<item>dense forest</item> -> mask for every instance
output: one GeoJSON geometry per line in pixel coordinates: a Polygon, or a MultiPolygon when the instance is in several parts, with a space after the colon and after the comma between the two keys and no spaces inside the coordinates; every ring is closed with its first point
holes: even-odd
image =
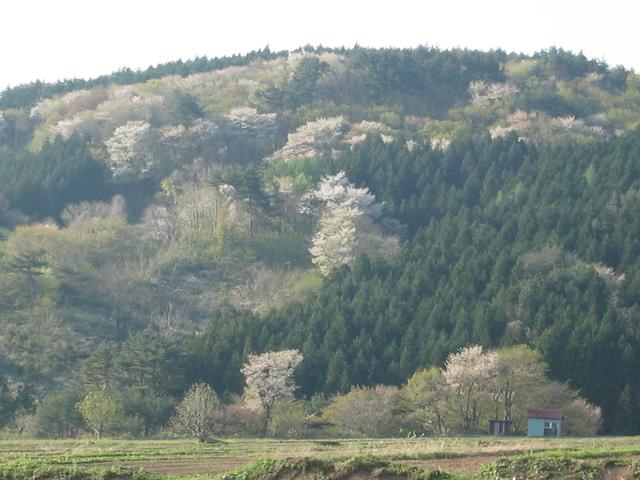
{"type": "Polygon", "coordinates": [[[244,391],[243,366],[252,355],[297,348],[302,358],[295,372],[296,396],[312,414],[336,395],[365,395],[355,387],[400,386],[428,367],[444,368],[451,355],[475,344],[500,353],[524,344],[536,352],[548,378],[602,409],[601,433],[640,433],[640,205],[640,75],[555,48],[529,56],[496,51],[417,49],[331,49],[307,47],[294,52],[259,51],[243,56],[175,62],[138,72],[124,70],[95,79],[24,85],[0,92],[0,429],[49,436],[77,435],[82,429],[81,406],[97,392],[116,391],[131,436],[159,433],[186,392],[205,381],[230,406],[244,391]]]}

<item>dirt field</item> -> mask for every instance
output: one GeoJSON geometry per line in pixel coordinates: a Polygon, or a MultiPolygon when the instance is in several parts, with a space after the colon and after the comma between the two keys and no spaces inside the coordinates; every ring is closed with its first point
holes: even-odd
{"type": "MultiPolygon", "coordinates": [[[[368,457],[392,461],[398,464],[457,474],[469,474],[504,457],[531,456],[598,460],[637,461],[640,457],[640,438],[622,437],[539,439],[517,438],[470,437],[466,438],[354,439],[292,440],[224,439],[214,444],[202,444],[188,440],[168,440],[128,441],[124,440],[0,441],[0,463],[21,460],[42,462],[48,465],[71,465],[92,468],[114,466],[166,475],[176,478],[191,478],[195,476],[222,474],[260,459],[288,460],[314,458],[341,462],[356,457],[368,457]]],[[[621,466],[607,471],[607,478],[626,478],[627,467],[621,466]],[[615,477],[617,470],[621,475],[615,477]]]]}

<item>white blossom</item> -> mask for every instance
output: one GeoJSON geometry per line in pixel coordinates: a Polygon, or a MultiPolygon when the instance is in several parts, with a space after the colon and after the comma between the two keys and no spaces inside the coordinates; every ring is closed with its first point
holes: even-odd
{"type": "MultiPolygon", "coordinates": [[[[607,135],[601,125],[587,125],[583,119],[579,119],[572,116],[550,117],[540,112],[528,112],[521,110],[516,110],[508,115],[503,122],[493,125],[489,130],[490,134],[493,139],[507,136],[510,132],[515,132],[519,134],[539,138],[546,138],[556,135],[581,135],[591,137],[597,137],[607,135]]],[[[598,121],[597,116],[593,121],[598,121]]]]}
{"type": "Polygon", "coordinates": [[[109,165],[115,177],[129,174],[142,175],[149,173],[153,165],[153,159],[149,151],[151,141],[150,126],[148,123],[141,121],[131,121],[117,128],[111,138],[105,142],[109,156],[109,165]]]}
{"type": "Polygon", "coordinates": [[[271,146],[275,143],[279,127],[276,113],[259,113],[256,108],[244,107],[232,109],[225,117],[228,122],[227,133],[233,137],[238,138],[240,142],[271,146]]]}
{"type": "Polygon", "coordinates": [[[160,95],[143,96],[138,95],[121,86],[110,99],[98,105],[93,114],[96,119],[108,125],[118,125],[126,122],[141,121],[148,122],[153,120],[162,118],[165,111],[164,102],[164,97],[160,95]]]}
{"type": "Polygon", "coordinates": [[[415,141],[411,139],[407,139],[405,145],[406,147],[409,152],[413,151],[416,147],[417,145],[416,141],[415,141]]]}
{"type": "Polygon", "coordinates": [[[446,151],[449,147],[451,143],[451,140],[445,137],[435,137],[430,140],[430,145],[433,150],[446,151]]]}
{"type": "Polygon", "coordinates": [[[52,117],[58,117],[83,111],[95,108],[100,103],[106,100],[108,96],[107,92],[103,89],[94,89],[88,90],[85,89],[81,90],[76,90],[57,97],[44,99],[38,102],[30,111],[30,116],[34,118],[40,118],[44,120],[48,120],[52,117]]]}
{"type": "Polygon", "coordinates": [[[495,125],[489,128],[489,132],[491,139],[497,139],[506,137],[515,130],[511,127],[507,127],[499,125],[495,125]]]}
{"type": "Polygon", "coordinates": [[[239,129],[256,131],[265,128],[273,128],[276,124],[277,115],[274,113],[259,113],[256,108],[246,107],[240,107],[231,110],[225,117],[233,126],[239,129]]]}
{"type": "Polygon", "coordinates": [[[482,413],[482,401],[490,381],[495,376],[498,357],[495,352],[484,353],[482,347],[477,345],[461,349],[456,353],[450,354],[446,361],[443,376],[445,381],[455,394],[463,430],[467,432],[476,432],[478,428],[478,423],[482,413]]]}
{"type": "Polygon", "coordinates": [[[393,235],[383,235],[381,228],[374,220],[380,217],[382,212],[382,205],[376,202],[375,197],[367,188],[359,188],[350,183],[344,172],[339,172],[337,175],[323,177],[316,190],[305,194],[301,200],[300,209],[301,213],[314,214],[319,217],[317,232],[312,236],[310,251],[313,263],[317,265],[321,272],[326,275],[339,266],[351,263],[359,252],[386,257],[396,252],[399,247],[399,239],[393,235]]]}
{"type": "Polygon", "coordinates": [[[328,275],[333,269],[352,262],[355,257],[355,248],[357,241],[356,233],[355,218],[362,214],[358,209],[341,205],[337,205],[329,210],[321,217],[318,230],[312,239],[312,245],[309,250],[313,257],[312,262],[316,264],[324,275],[328,275]]]}
{"type": "Polygon", "coordinates": [[[247,363],[242,367],[241,371],[245,378],[244,400],[249,408],[264,413],[268,416],[276,401],[292,398],[296,388],[293,377],[295,370],[303,362],[303,355],[297,350],[283,350],[285,351],[269,352],[259,355],[249,355],[247,363]]]}
{"type": "Polygon", "coordinates": [[[156,242],[163,244],[167,244],[176,238],[179,227],[176,213],[174,209],[166,206],[154,204],[148,207],[143,214],[143,218],[144,232],[147,237],[156,242]]]}
{"type": "Polygon", "coordinates": [[[379,122],[367,121],[363,121],[353,125],[349,131],[345,136],[344,142],[348,144],[353,148],[356,145],[363,142],[368,134],[376,134],[380,136],[384,143],[388,143],[392,142],[394,138],[391,132],[391,128],[386,125],[379,122]]]}
{"type": "Polygon", "coordinates": [[[508,83],[497,83],[487,84],[483,81],[474,81],[469,84],[468,90],[472,98],[472,103],[476,105],[486,105],[494,103],[519,92],[518,88],[508,83]]]}
{"type": "Polygon", "coordinates": [[[160,130],[160,134],[163,140],[174,141],[179,141],[184,135],[187,130],[184,125],[180,124],[178,125],[169,125],[164,127],[160,130]]]}
{"type": "Polygon", "coordinates": [[[348,124],[342,116],[328,118],[322,118],[306,124],[300,127],[294,132],[289,134],[287,142],[285,146],[266,159],[273,162],[281,159],[288,160],[294,158],[307,157],[313,157],[330,152],[337,146],[348,124]]]}
{"type": "Polygon", "coordinates": [[[332,208],[336,206],[341,206],[358,209],[361,213],[374,217],[380,216],[383,206],[375,201],[375,196],[371,194],[368,188],[359,188],[352,184],[348,179],[345,172],[342,171],[337,174],[323,177],[316,190],[308,193],[301,198],[300,209],[302,213],[311,213],[315,206],[321,205],[326,205],[332,208]]]}
{"type": "Polygon", "coordinates": [[[488,380],[492,376],[497,360],[496,354],[492,352],[484,353],[482,346],[475,345],[470,347],[464,348],[455,353],[450,354],[447,359],[445,365],[444,376],[445,380],[450,387],[457,391],[463,391],[473,389],[480,389],[488,380]]]}
{"type": "Polygon", "coordinates": [[[209,385],[202,383],[198,383],[193,385],[185,394],[182,400],[176,408],[176,413],[172,420],[172,424],[179,429],[184,430],[201,441],[205,439],[207,434],[211,433],[219,419],[221,414],[221,405],[216,393],[209,385]]]}
{"type": "Polygon", "coordinates": [[[625,278],[625,274],[617,274],[613,267],[608,266],[601,263],[597,263],[592,265],[593,268],[599,277],[611,284],[621,284],[625,278]]]}
{"type": "Polygon", "coordinates": [[[218,132],[219,128],[217,124],[213,121],[209,119],[204,118],[200,118],[193,121],[192,125],[190,126],[188,130],[191,135],[197,135],[203,137],[212,137],[218,132]]]}
{"type": "Polygon", "coordinates": [[[52,137],[59,135],[65,138],[69,137],[76,132],[77,128],[81,125],[84,120],[78,115],[77,115],[72,118],[68,119],[63,119],[54,124],[51,128],[52,137]]]}

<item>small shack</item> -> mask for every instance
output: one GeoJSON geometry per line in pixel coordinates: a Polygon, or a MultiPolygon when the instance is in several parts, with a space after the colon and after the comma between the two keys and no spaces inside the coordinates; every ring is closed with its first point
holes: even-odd
{"type": "Polygon", "coordinates": [[[533,437],[558,437],[563,434],[564,420],[563,412],[559,410],[544,410],[530,409],[527,411],[528,423],[528,436],[533,437]]]}
{"type": "Polygon", "coordinates": [[[489,420],[489,435],[495,435],[500,436],[509,435],[513,433],[513,422],[509,420],[489,420]]]}

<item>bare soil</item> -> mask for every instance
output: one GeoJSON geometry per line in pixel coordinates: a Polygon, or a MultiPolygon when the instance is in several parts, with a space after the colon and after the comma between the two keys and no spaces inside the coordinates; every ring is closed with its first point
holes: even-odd
{"type": "Polygon", "coordinates": [[[473,456],[457,458],[445,459],[413,460],[404,460],[397,463],[413,466],[423,469],[433,470],[437,470],[448,473],[457,474],[470,473],[486,465],[494,462],[499,458],[505,455],[484,455],[480,456],[473,456]]]}

